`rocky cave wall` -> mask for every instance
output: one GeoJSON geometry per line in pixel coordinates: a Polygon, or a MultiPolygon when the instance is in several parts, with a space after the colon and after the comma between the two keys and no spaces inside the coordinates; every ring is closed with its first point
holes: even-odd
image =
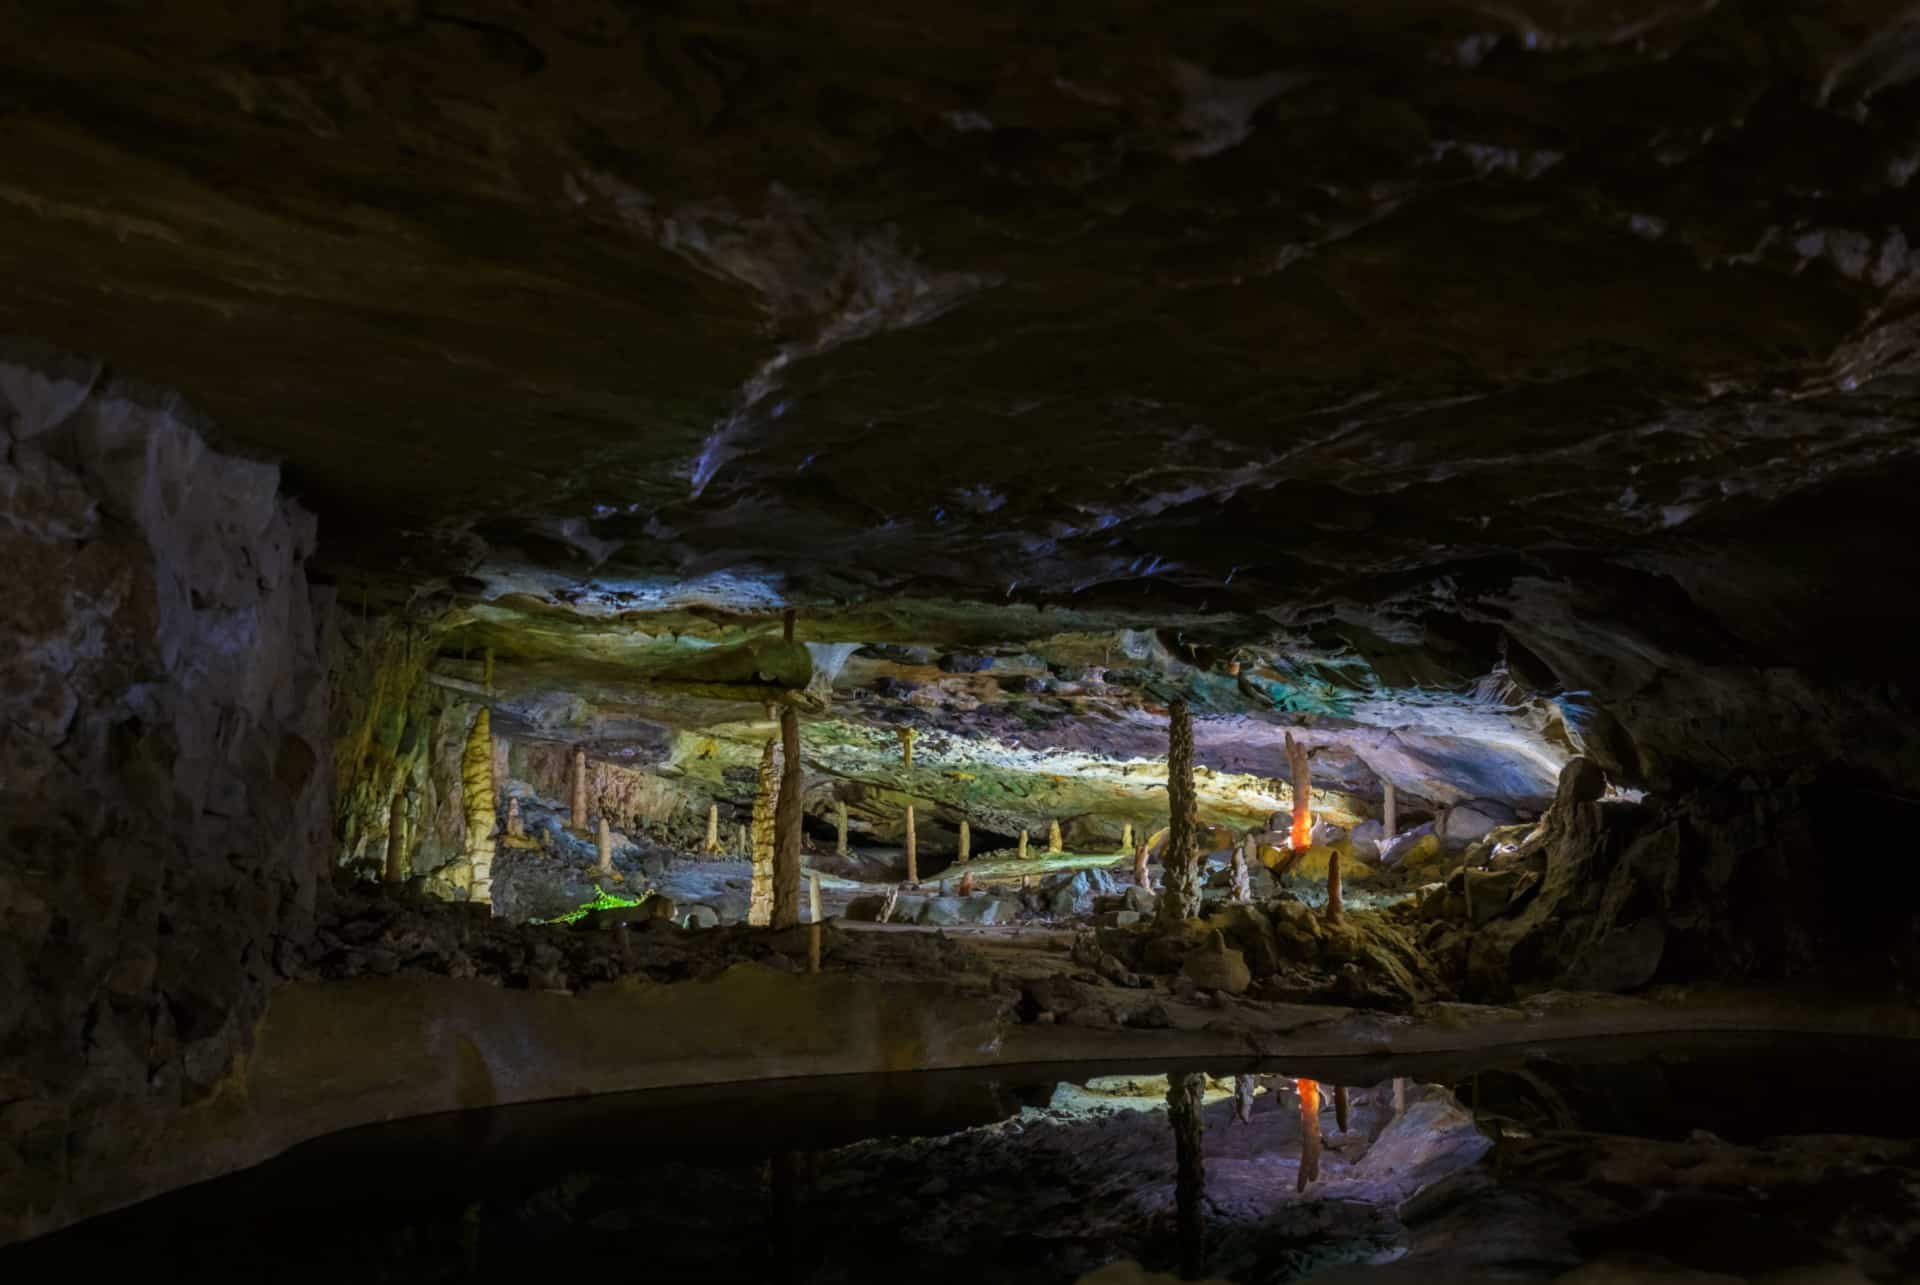
{"type": "Polygon", "coordinates": [[[7,609],[0,613],[0,713],[0,1097],[0,1242],[132,1198],[121,1170],[169,1117],[209,1100],[247,1052],[278,968],[312,930],[317,885],[326,871],[332,784],[322,640],[328,594],[310,589],[304,567],[316,540],[314,519],[279,497],[279,469],[208,448],[192,413],[173,398],[120,381],[98,364],[15,347],[0,355],[0,566],[7,567],[7,609]]]}

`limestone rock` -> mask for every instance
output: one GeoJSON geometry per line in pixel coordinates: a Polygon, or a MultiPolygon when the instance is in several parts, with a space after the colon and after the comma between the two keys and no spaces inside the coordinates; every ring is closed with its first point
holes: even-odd
{"type": "Polygon", "coordinates": [[[1222,934],[1215,929],[1204,946],[1188,955],[1182,964],[1182,973],[1200,988],[1236,995],[1244,993],[1251,984],[1251,974],[1241,952],[1228,947],[1222,934]]]}
{"type": "Polygon", "coordinates": [[[1522,872],[1517,869],[1496,872],[1468,871],[1465,876],[1464,893],[1468,919],[1477,928],[1506,911],[1519,882],[1522,872]]]}

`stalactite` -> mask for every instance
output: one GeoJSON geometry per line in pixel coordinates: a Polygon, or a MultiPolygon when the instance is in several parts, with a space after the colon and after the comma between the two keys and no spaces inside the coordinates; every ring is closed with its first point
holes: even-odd
{"type": "Polygon", "coordinates": [[[1384,835],[1381,844],[1383,851],[1386,843],[1391,841],[1396,836],[1397,812],[1397,803],[1394,783],[1387,779],[1384,783],[1384,835]]]}
{"type": "Polygon", "coordinates": [[[405,844],[405,828],[407,809],[407,800],[404,790],[397,790],[391,800],[384,874],[384,881],[388,883],[400,883],[406,879],[405,844]]]}
{"type": "Polygon", "coordinates": [[[1119,851],[1124,854],[1132,852],[1135,846],[1134,841],[1133,826],[1129,823],[1125,823],[1123,829],[1119,851]]]}
{"type": "Polygon", "coordinates": [[[1235,1077],[1234,1104],[1234,1118],[1237,1123],[1250,1124],[1256,1092],[1257,1076],[1250,1074],[1240,1074],[1235,1077]]]}
{"type": "Polygon", "coordinates": [[[707,823],[707,832],[704,850],[707,854],[716,855],[722,852],[719,837],[719,811],[717,803],[712,803],[709,808],[707,823]]]}
{"type": "Polygon", "coordinates": [[[971,854],[970,850],[971,844],[970,827],[968,822],[964,819],[959,822],[958,837],[957,862],[964,863],[970,861],[971,854]]]}
{"type": "Polygon", "coordinates": [[[1147,891],[1152,891],[1148,866],[1148,849],[1144,844],[1135,848],[1134,853],[1133,885],[1147,891]]]}
{"type": "Polygon", "coordinates": [[[905,854],[907,869],[907,880],[910,885],[917,886],[919,882],[917,868],[917,837],[915,811],[913,805],[907,805],[905,809],[905,854]]]}
{"type": "Polygon", "coordinates": [[[1026,830],[1022,829],[1018,837],[1017,858],[1023,860],[1028,858],[1029,852],[1029,836],[1026,830]]]}
{"type": "Polygon", "coordinates": [[[748,921],[751,926],[770,926],[773,910],[773,889],[772,885],[777,784],[775,765],[777,742],[770,738],[764,743],[751,814],[751,877],[748,921]]]}
{"type": "Polygon", "coordinates": [[[576,749],[573,754],[571,788],[571,808],[570,827],[577,832],[584,833],[587,828],[587,787],[586,754],[585,749],[576,749]]]}
{"type": "Polygon", "coordinates": [[[836,828],[836,854],[841,857],[848,856],[848,810],[844,800],[835,800],[836,828]]]}
{"type": "Polygon", "coordinates": [[[519,798],[513,798],[508,801],[508,813],[506,823],[506,832],[510,837],[521,838],[525,837],[524,819],[521,812],[519,798]]]}
{"type": "Polygon", "coordinates": [[[777,929],[792,927],[799,923],[799,889],[801,860],[802,769],[797,711],[791,705],[782,709],[780,720],[783,766],[776,806],[776,843],[772,867],[772,901],[771,926],[777,929]]]}
{"type": "Polygon", "coordinates": [[[596,837],[597,857],[597,867],[600,874],[604,876],[613,874],[611,834],[611,827],[608,819],[603,813],[598,820],[596,837]]]}
{"type": "Polygon", "coordinates": [[[1248,850],[1253,840],[1246,840],[1236,846],[1230,862],[1230,898],[1232,902],[1244,904],[1252,900],[1250,870],[1248,850]]]}
{"type": "Polygon", "coordinates": [[[1342,1084],[1334,1088],[1334,1099],[1336,1123],[1339,1130],[1343,1135],[1348,1131],[1349,1123],[1350,1101],[1348,1088],[1342,1084]]]}
{"type": "Polygon", "coordinates": [[[1048,850],[1049,854],[1057,854],[1063,852],[1063,839],[1058,820],[1049,821],[1048,850]]]}
{"type": "Polygon", "coordinates": [[[494,846],[493,833],[496,825],[495,800],[492,777],[493,748],[488,709],[482,707],[475,716],[462,759],[462,803],[466,823],[465,862],[468,899],[478,902],[491,902],[491,869],[494,846]]]}
{"type": "Polygon", "coordinates": [[[1205,1076],[1198,1071],[1169,1074],[1168,1104],[1176,1151],[1176,1206],[1182,1274],[1189,1279],[1197,1278],[1202,1271],[1204,1260],[1204,1233],[1202,1218],[1205,1180],[1203,1146],[1204,1121],[1202,1113],[1205,1076]]]}
{"type": "Polygon", "coordinates": [[[1320,1116],[1320,1087],[1316,1081],[1304,1078],[1297,1080],[1301,1115],[1302,1153],[1295,1191],[1304,1192],[1309,1183],[1318,1179],[1321,1147],[1320,1116]]]}
{"type": "Polygon", "coordinates": [[[1157,913],[1163,922],[1175,922],[1196,916],[1200,913],[1201,885],[1197,845],[1197,806],[1193,780],[1193,736],[1190,712],[1185,700],[1175,700],[1170,707],[1168,786],[1171,815],[1167,844],[1161,861],[1166,874],[1157,913]]]}

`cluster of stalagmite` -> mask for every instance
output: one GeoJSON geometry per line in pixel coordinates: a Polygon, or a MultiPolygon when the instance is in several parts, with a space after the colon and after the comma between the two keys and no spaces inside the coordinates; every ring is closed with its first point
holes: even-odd
{"type": "Polygon", "coordinates": [[[493,777],[494,750],[491,736],[489,711],[483,707],[476,714],[462,757],[462,808],[465,819],[464,872],[469,900],[490,904],[496,811],[493,777]]]}
{"type": "Polygon", "coordinates": [[[751,848],[751,880],[748,923],[755,926],[771,925],[773,910],[773,865],[776,842],[776,799],[778,788],[776,773],[777,741],[769,738],[763,746],[750,822],[751,848]]]}
{"type": "Polygon", "coordinates": [[[1162,863],[1166,874],[1157,913],[1162,921],[1176,921],[1194,917],[1200,913],[1201,883],[1197,845],[1197,801],[1194,785],[1194,749],[1191,716],[1186,702],[1177,700],[1170,707],[1168,782],[1170,821],[1162,863]]]}

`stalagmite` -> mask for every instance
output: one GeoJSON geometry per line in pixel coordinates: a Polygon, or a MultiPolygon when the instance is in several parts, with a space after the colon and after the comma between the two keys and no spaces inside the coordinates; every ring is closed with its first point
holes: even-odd
{"type": "Polygon", "coordinates": [[[1048,849],[1049,854],[1056,854],[1063,851],[1063,840],[1061,830],[1057,819],[1049,822],[1048,849]]]}
{"type": "Polygon", "coordinates": [[[905,853],[907,868],[907,880],[910,885],[918,886],[917,859],[917,835],[915,813],[913,805],[908,805],[905,809],[905,853]]]}
{"type": "Polygon", "coordinates": [[[405,881],[405,829],[407,802],[404,789],[395,793],[391,802],[384,873],[384,882],[397,883],[405,881]]]}
{"type": "Polygon", "coordinates": [[[1144,844],[1134,849],[1133,885],[1148,891],[1152,889],[1148,867],[1148,850],[1144,844]]]}
{"type": "Polygon", "coordinates": [[[1393,1084],[1393,1097],[1394,1115],[1397,1119],[1406,1110],[1406,1077],[1395,1077],[1393,1084]]]}
{"type": "Polygon", "coordinates": [[[737,828],[737,835],[736,846],[738,855],[750,859],[752,850],[749,827],[740,824],[737,828]]]}
{"type": "Polygon", "coordinates": [[[962,874],[958,887],[958,894],[963,897],[969,897],[973,895],[975,887],[973,874],[970,870],[962,874]]]}
{"type": "Polygon", "coordinates": [[[1381,849],[1396,836],[1397,805],[1395,786],[1391,780],[1385,780],[1384,785],[1384,814],[1383,823],[1384,833],[1381,842],[1381,849]]]}
{"type": "Polygon", "coordinates": [[[958,837],[957,862],[964,863],[970,861],[970,852],[971,840],[969,823],[964,819],[959,822],[958,837]]]}
{"type": "Polygon", "coordinates": [[[483,707],[476,714],[462,759],[462,803],[466,824],[465,858],[469,901],[491,902],[491,869],[494,847],[493,833],[496,825],[495,800],[492,777],[493,753],[489,710],[483,707]]]}
{"type": "Polygon", "coordinates": [[[773,862],[776,839],[775,821],[777,785],[775,766],[777,741],[770,739],[765,742],[758,771],[757,785],[751,812],[751,877],[748,921],[751,926],[770,926],[773,910],[773,862]]]}
{"type": "Polygon", "coordinates": [[[1190,712],[1185,700],[1175,700],[1170,707],[1168,787],[1171,816],[1167,843],[1161,860],[1166,877],[1157,910],[1160,921],[1172,923],[1199,915],[1201,884],[1197,845],[1197,808],[1193,780],[1193,736],[1190,712]]]}
{"type": "Polygon", "coordinates": [[[1230,901],[1237,903],[1248,903],[1252,899],[1248,850],[1253,842],[1249,839],[1236,846],[1230,862],[1230,901]]]}
{"type": "Polygon", "coordinates": [[[1344,1135],[1348,1130],[1350,1103],[1348,1087],[1343,1085],[1335,1087],[1334,1094],[1336,1121],[1339,1131],[1344,1135]]]}
{"type": "Polygon", "coordinates": [[[800,922],[799,894],[801,854],[802,770],[797,712],[791,705],[782,710],[780,719],[783,767],[776,805],[776,842],[772,866],[772,903],[771,926],[777,929],[795,926],[800,922]]]}
{"type": "Polygon", "coordinates": [[[1235,1077],[1234,1118],[1236,1123],[1250,1124],[1256,1091],[1257,1077],[1251,1074],[1240,1074],[1235,1077]]]}
{"type": "Polygon", "coordinates": [[[917,730],[911,727],[896,728],[896,735],[899,739],[902,747],[904,766],[910,772],[913,765],[913,748],[917,730]]]}
{"type": "Polygon", "coordinates": [[[1133,828],[1131,823],[1124,824],[1119,850],[1123,853],[1131,852],[1134,848],[1133,828]]]}
{"type": "Polygon", "coordinates": [[[598,861],[597,867],[600,875],[610,875],[613,871],[612,859],[611,828],[607,817],[603,814],[598,820],[596,840],[598,861]]]}
{"type": "Polygon", "coordinates": [[[1297,743],[1289,730],[1285,738],[1285,747],[1290,769],[1292,801],[1292,813],[1288,845],[1295,852],[1304,852],[1311,844],[1311,770],[1307,747],[1297,743]]]}
{"type": "Polygon", "coordinates": [[[574,831],[584,833],[587,827],[587,803],[586,754],[584,749],[576,749],[573,755],[571,785],[571,809],[570,826],[574,831]]]}
{"type": "Polygon", "coordinates": [[[1326,917],[1329,923],[1340,923],[1343,919],[1343,905],[1340,870],[1340,854],[1336,851],[1329,855],[1327,878],[1327,898],[1326,917]]]}
{"type": "Polygon", "coordinates": [[[1309,1183],[1318,1179],[1321,1147],[1320,1117],[1320,1087],[1316,1081],[1304,1078],[1297,1080],[1301,1114],[1302,1152],[1296,1187],[1296,1192],[1304,1192],[1309,1183]]]}
{"type": "Polygon", "coordinates": [[[1201,1220],[1205,1181],[1203,1147],[1203,1099],[1206,1077],[1200,1071],[1169,1074],[1168,1104],[1176,1149],[1176,1206],[1182,1275],[1189,1279],[1197,1278],[1201,1273],[1204,1257],[1204,1234],[1201,1220]]]}
{"type": "Polygon", "coordinates": [[[720,854],[722,850],[719,839],[719,813],[717,803],[712,803],[709,808],[706,839],[704,851],[708,854],[720,854]]]}
{"type": "Polygon", "coordinates": [[[506,833],[512,837],[520,838],[525,836],[524,820],[520,808],[520,803],[517,798],[509,799],[506,826],[506,833]]]}
{"type": "Polygon", "coordinates": [[[810,922],[817,924],[822,922],[822,903],[820,877],[818,871],[809,871],[808,876],[810,922]]]}
{"type": "Polygon", "coordinates": [[[835,806],[836,824],[836,854],[844,858],[848,853],[848,810],[844,800],[836,800],[835,806]]]}
{"type": "Polygon", "coordinates": [[[1018,836],[1017,858],[1023,860],[1028,858],[1029,852],[1029,836],[1027,831],[1023,828],[1018,836]]]}

